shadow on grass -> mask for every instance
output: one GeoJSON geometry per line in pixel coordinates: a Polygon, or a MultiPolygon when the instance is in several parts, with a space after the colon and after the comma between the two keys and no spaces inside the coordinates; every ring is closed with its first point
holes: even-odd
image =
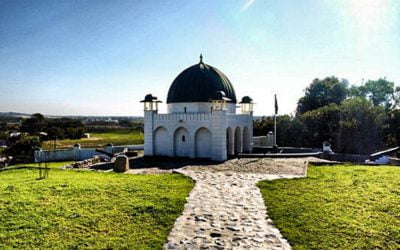
{"type": "MultiPolygon", "coordinates": [[[[217,165],[220,163],[213,161],[205,159],[198,159],[182,158],[160,157],[145,157],[141,157],[133,158],[129,159],[129,164],[131,169],[137,169],[156,168],[165,170],[182,168],[188,166],[194,166],[192,165],[202,166],[209,165],[207,166],[217,165]]],[[[108,170],[113,168],[113,163],[106,163],[102,164],[98,164],[91,167],[92,169],[99,170],[108,170]]]]}

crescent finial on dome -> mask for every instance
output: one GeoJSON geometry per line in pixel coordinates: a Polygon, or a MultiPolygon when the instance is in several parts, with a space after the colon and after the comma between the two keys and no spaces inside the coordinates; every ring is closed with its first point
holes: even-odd
{"type": "Polygon", "coordinates": [[[203,63],[203,57],[201,53],[200,56],[200,63],[203,63]]]}

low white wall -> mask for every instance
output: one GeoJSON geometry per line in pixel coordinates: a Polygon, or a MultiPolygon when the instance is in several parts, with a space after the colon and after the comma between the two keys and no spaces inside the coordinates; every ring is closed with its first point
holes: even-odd
{"type": "MultiPolygon", "coordinates": [[[[74,146],[73,148],[64,150],[59,150],[53,151],[40,149],[35,151],[34,158],[35,162],[58,161],[79,161],[88,159],[92,158],[97,155],[101,155],[103,153],[97,152],[95,148],[82,148],[79,146],[74,146]]],[[[112,146],[108,146],[102,149],[103,151],[114,154],[130,150],[143,150],[145,145],[141,144],[142,145],[138,145],[112,146]]]]}

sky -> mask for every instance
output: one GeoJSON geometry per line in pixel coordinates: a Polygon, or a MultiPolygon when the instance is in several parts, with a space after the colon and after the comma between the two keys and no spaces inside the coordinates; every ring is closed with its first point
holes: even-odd
{"type": "Polygon", "coordinates": [[[168,90],[175,77],[186,68],[199,62],[200,52],[204,57],[204,62],[213,66],[225,73],[233,84],[238,99],[246,95],[251,96],[256,103],[254,115],[271,115],[274,111],[274,94],[277,94],[280,114],[294,113],[297,102],[313,79],[334,76],[358,85],[369,79],[373,80],[384,77],[400,86],[400,1],[392,0],[196,0],[112,0],[48,0],[0,0],[0,112],[8,111],[54,115],[123,115],[134,116],[143,115],[142,99],[149,92],[163,101],[160,112],[166,112],[166,98],[168,90]]]}

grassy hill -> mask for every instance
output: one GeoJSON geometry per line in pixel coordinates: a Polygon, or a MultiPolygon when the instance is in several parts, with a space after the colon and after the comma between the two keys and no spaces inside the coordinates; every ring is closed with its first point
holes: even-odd
{"type": "Polygon", "coordinates": [[[268,213],[283,235],[295,249],[400,249],[400,167],[340,166],[323,166],[321,167],[310,167],[307,178],[287,180],[263,181],[258,184],[261,190],[267,206],[268,213]]]}
{"type": "Polygon", "coordinates": [[[132,175],[83,171],[71,171],[51,169],[48,179],[38,180],[38,169],[20,169],[0,172],[0,248],[50,248],[54,249],[65,248],[71,249],[82,248],[102,249],[107,248],[146,249],[150,248],[161,249],[175,220],[183,209],[186,197],[194,184],[190,179],[178,174],[146,175],[132,175]]]}

